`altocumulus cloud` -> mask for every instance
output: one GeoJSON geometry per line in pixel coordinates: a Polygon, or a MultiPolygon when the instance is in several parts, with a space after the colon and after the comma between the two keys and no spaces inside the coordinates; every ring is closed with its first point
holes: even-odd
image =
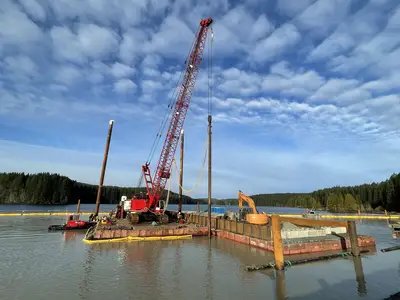
{"type": "MultiPolygon", "coordinates": [[[[140,165],[146,160],[180,75],[200,19],[214,17],[213,66],[207,66],[208,49],[205,55],[185,125],[186,137],[186,158],[185,185],[190,188],[197,180],[203,159],[207,128],[207,101],[208,83],[207,68],[212,68],[213,158],[213,193],[215,197],[232,197],[239,188],[250,194],[268,192],[302,192],[335,185],[349,185],[381,180],[398,171],[400,112],[400,34],[400,7],[397,0],[344,1],[306,0],[249,1],[245,4],[233,1],[152,0],[140,1],[103,0],[91,1],[65,0],[2,0],[0,13],[0,171],[57,172],[85,182],[96,183],[99,175],[108,120],[114,118],[115,124],[105,184],[135,185],[140,173],[140,165]]],[[[192,196],[206,196],[206,179],[203,184],[192,196]]],[[[161,141],[152,162],[154,168],[160,152],[161,141]]]]}

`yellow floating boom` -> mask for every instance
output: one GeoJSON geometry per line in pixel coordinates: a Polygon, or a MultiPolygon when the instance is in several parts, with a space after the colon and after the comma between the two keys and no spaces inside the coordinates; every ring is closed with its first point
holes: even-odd
{"type": "Polygon", "coordinates": [[[175,240],[192,239],[192,235],[182,235],[178,236],[162,236],[142,237],[134,237],[130,236],[122,238],[107,239],[95,240],[89,240],[83,239],[83,242],[87,244],[105,243],[120,242],[128,242],[149,241],[170,240],[175,240]]]}
{"type": "MultiPolygon", "coordinates": [[[[75,214],[75,212],[17,212],[8,212],[6,213],[0,213],[0,217],[15,216],[66,216],[70,214],[75,214]]],[[[88,215],[93,214],[90,212],[81,212],[80,215],[88,215]]],[[[102,215],[108,214],[106,213],[98,213],[102,215]]]]}

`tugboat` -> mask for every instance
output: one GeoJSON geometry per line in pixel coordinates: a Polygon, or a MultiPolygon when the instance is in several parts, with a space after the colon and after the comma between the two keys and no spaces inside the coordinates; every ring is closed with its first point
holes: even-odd
{"type": "Polygon", "coordinates": [[[69,214],[67,217],[67,221],[65,224],[61,225],[50,225],[48,228],[49,231],[70,230],[80,230],[87,229],[96,224],[97,223],[90,220],[92,220],[91,215],[89,218],[90,221],[84,221],[79,219],[79,214],[69,214]]]}

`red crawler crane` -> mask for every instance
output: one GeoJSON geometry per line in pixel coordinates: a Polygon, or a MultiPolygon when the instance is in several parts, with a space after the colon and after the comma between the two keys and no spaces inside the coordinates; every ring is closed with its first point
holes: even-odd
{"type": "Polygon", "coordinates": [[[203,56],[208,30],[213,21],[211,17],[200,21],[200,27],[190,54],[186,62],[186,68],[171,118],[169,126],[154,177],[152,177],[148,162],[142,166],[142,172],[146,185],[147,195],[138,199],[135,195],[133,199],[124,205],[124,209],[130,211],[130,218],[133,223],[138,223],[140,215],[145,220],[156,218],[163,223],[168,222],[168,216],[162,213],[164,211],[157,209],[158,204],[165,188],[167,181],[170,177],[170,173],[175,153],[186,116],[203,56]]]}

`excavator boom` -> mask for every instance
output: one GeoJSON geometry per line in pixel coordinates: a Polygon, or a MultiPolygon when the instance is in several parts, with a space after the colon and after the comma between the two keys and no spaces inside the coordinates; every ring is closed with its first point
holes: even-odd
{"type": "Polygon", "coordinates": [[[253,199],[252,199],[241,191],[239,189],[238,195],[239,207],[243,208],[243,201],[247,202],[249,206],[252,210],[253,214],[258,214],[258,212],[257,210],[254,202],[253,199]]]}

